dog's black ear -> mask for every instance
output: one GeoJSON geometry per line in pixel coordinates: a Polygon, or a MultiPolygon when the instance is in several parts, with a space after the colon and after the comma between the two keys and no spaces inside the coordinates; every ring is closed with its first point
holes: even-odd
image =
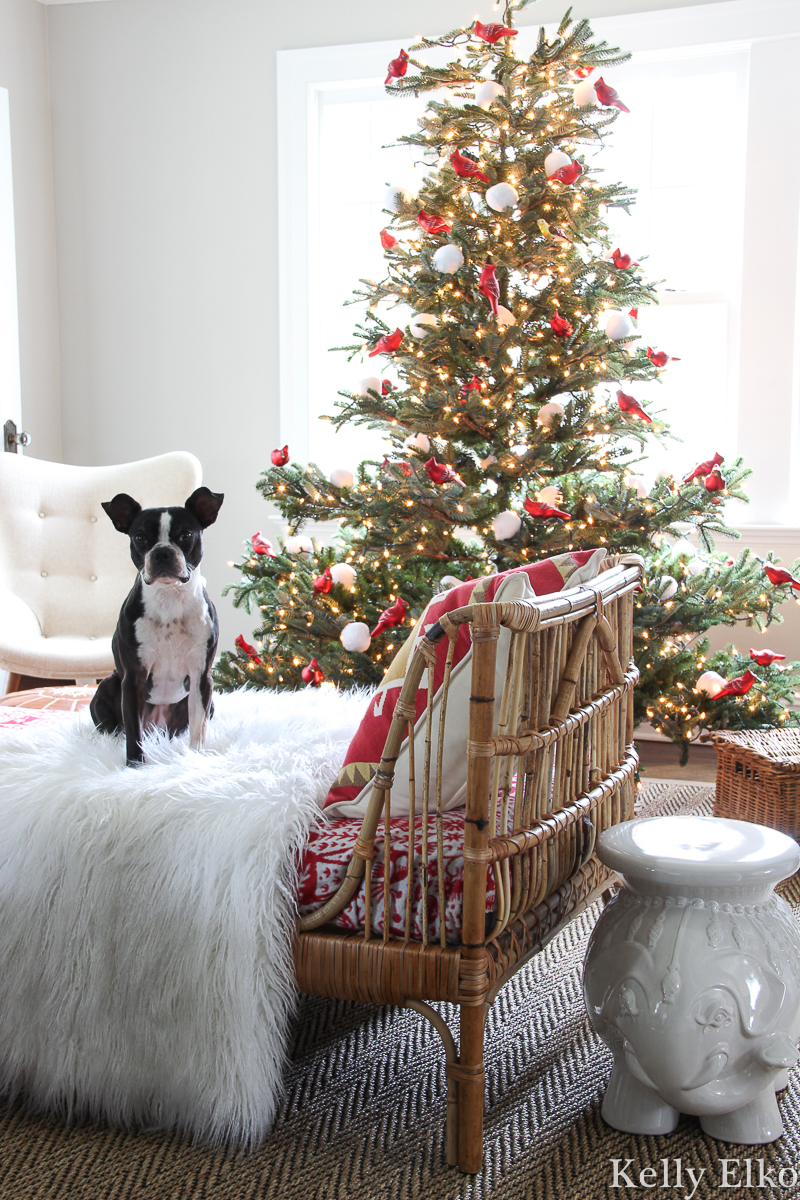
{"type": "Polygon", "coordinates": [[[102,507],[106,512],[117,530],[124,534],[128,533],[135,518],[142,510],[141,505],[130,496],[124,493],[119,493],[109,502],[102,502],[102,507]]]}
{"type": "Polygon", "coordinates": [[[224,499],[224,494],[213,493],[207,488],[203,486],[194,491],[190,497],[185,501],[185,507],[196,519],[203,530],[214,523],[224,499]]]}

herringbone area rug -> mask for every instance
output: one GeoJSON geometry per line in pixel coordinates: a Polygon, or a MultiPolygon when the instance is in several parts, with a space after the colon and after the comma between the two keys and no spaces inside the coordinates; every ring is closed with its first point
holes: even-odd
{"type": "MultiPolygon", "coordinates": [[[[246,1200],[264,1197],[297,1200],[591,1200],[628,1195],[626,1179],[640,1186],[639,1172],[652,1165],[658,1173],[644,1178],[656,1191],[687,1200],[698,1177],[694,1198],[800,1195],[792,1170],[800,1163],[800,1069],[780,1101],[788,1134],[774,1146],[743,1148],[722,1145],[703,1135],[695,1119],[683,1118],[675,1134],[647,1139],[618,1133],[604,1125],[599,1112],[611,1057],[591,1031],[584,1015],[580,981],[582,957],[597,911],[579,917],[505,987],[488,1018],[485,1167],[479,1176],[465,1177],[443,1163],[445,1069],[438,1034],[414,1012],[303,997],[298,1010],[283,1106],[272,1133],[259,1151],[247,1157],[190,1146],[164,1134],[131,1133],[96,1126],[67,1128],[51,1119],[25,1114],[19,1106],[0,1112],[0,1197],[4,1200],[201,1200],[246,1200]],[[612,1160],[632,1161],[615,1189],[612,1160]],[[721,1158],[743,1160],[725,1174],[721,1158]]],[[[652,783],[644,792],[648,811],[710,810],[711,787],[652,783]]],[[[784,892],[800,918],[800,885],[795,879],[784,892]]],[[[455,1026],[456,1010],[441,1008],[455,1026]]]]}

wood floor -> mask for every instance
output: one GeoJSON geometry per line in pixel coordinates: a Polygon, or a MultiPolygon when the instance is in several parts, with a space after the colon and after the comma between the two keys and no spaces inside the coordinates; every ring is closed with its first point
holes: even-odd
{"type": "Polygon", "coordinates": [[[698,745],[690,747],[688,764],[684,767],[680,767],[680,748],[673,744],[641,739],[636,742],[640,757],[640,768],[643,779],[665,778],[690,782],[715,783],[716,775],[716,750],[711,745],[698,745]]]}

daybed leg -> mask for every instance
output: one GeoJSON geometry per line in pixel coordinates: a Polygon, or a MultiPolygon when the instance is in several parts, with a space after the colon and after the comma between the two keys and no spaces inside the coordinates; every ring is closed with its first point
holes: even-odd
{"type": "Polygon", "coordinates": [[[457,1065],[457,1052],[453,1037],[447,1024],[438,1012],[424,1001],[407,1000],[404,1006],[421,1014],[436,1028],[440,1035],[445,1053],[446,1061],[447,1091],[445,1142],[445,1153],[447,1165],[457,1166],[458,1092],[458,1083],[451,1073],[451,1069],[457,1065]]]}
{"type": "Polygon", "coordinates": [[[483,1151],[483,1119],[485,1075],[483,1057],[484,1027],[484,1005],[478,1006],[461,1005],[460,1033],[460,1060],[452,1069],[452,1074],[458,1084],[458,1167],[462,1172],[476,1174],[481,1170],[483,1151]]]}

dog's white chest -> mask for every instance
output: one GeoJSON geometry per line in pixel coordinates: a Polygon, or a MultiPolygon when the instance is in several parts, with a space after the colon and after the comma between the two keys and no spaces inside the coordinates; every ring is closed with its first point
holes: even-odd
{"type": "Polygon", "coordinates": [[[191,685],[205,669],[209,638],[212,632],[212,622],[203,594],[200,578],[181,589],[171,586],[151,585],[144,590],[144,615],[135,621],[135,630],[141,662],[147,672],[150,685],[146,700],[153,705],[176,704],[187,695],[191,685]]]}

